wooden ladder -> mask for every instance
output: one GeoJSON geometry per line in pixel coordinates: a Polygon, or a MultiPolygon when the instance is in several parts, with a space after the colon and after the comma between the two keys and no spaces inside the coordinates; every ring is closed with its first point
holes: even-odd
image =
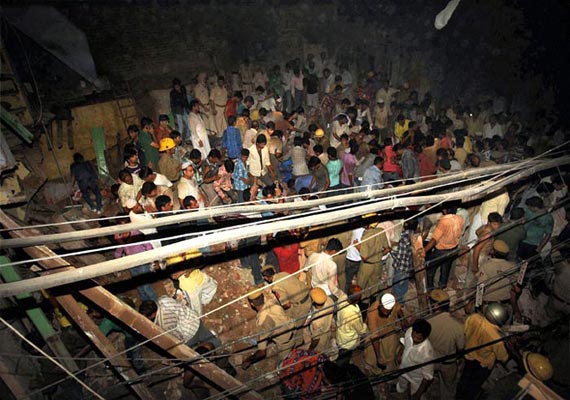
{"type": "Polygon", "coordinates": [[[131,89],[130,85],[127,80],[117,85],[113,85],[113,95],[118,107],[121,118],[122,119],[125,131],[126,131],[129,125],[139,123],[139,117],[138,112],[134,98],[131,89]]]}

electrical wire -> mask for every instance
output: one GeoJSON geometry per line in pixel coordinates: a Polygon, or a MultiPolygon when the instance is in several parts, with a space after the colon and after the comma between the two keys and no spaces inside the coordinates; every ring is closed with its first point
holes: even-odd
{"type": "MultiPolygon", "coordinates": [[[[213,310],[209,313],[217,312],[218,310],[217,308],[216,310],[213,310]]],[[[224,307],[224,306],[228,306],[229,304],[229,303],[219,308],[220,309],[224,307]]],[[[240,299],[236,299],[236,301],[242,300],[240,299]]],[[[144,344],[145,343],[141,343],[140,345],[144,344]]],[[[243,297],[247,296],[247,294],[244,296],[243,297]]],[[[205,316],[204,314],[202,317],[205,316]]],[[[126,349],[125,353],[127,351],[126,349]]],[[[127,349],[130,350],[132,349],[127,349]]],[[[277,283],[276,281],[275,283],[277,283]]],[[[135,345],[134,347],[136,347],[135,345]]]]}
{"type": "MultiPolygon", "coordinates": [[[[364,342],[369,337],[373,335],[379,330],[383,330],[390,326],[395,325],[414,317],[423,317],[427,312],[429,315],[429,310],[420,310],[415,313],[408,315],[389,324],[385,324],[376,330],[369,332],[361,337],[361,341],[364,342]]],[[[495,283],[513,274],[519,270],[521,263],[519,263],[510,270],[503,274],[492,277],[482,282],[490,287],[495,283]]],[[[453,308],[458,309],[464,307],[467,302],[471,301],[471,298],[475,295],[476,291],[472,291],[471,294],[462,297],[462,302],[457,301],[453,308]]],[[[279,371],[279,367],[277,370],[270,371],[255,379],[255,380],[259,380],[263,379],[267,376],[273,375],[279,371]]],[[[262,331],[250,336],[253,337],[261,335],[265,335],[279,328],[279,327],[270,330],[262,331]]],[[[164,367],[159,369],[160,372],[170,368],[179,366],[185,364],[183,362],[173,365],[164,367]]],[[[226,347],[234,343],[246,340],[248,337],[229,343],[225,343],[222,347],[226,347]]],[[[150,371],[147,375],[152,375],[154,371],[150,371]]],[[[252,384],[252,380],[245,383],[248,384],[252,384]]],[[[558,245],[556,247],[560,247],[566,243],[558,245]]],[[[408,300],[404,303],[415,299],[418,297],[408,300]]],[[[397,333],[393,331],[387,335],[397,333]]],[[[505,286],[511,286],[510,282],[505,286]]],[[[125,384],[129,382],[123,382],[119,384],[125,384]]],[[[298,318],[299,319],[303,319],[303,316],[298,318]]],[[[330,306],[328,308],[332,308],[335,306],[330,306]]],[[[229,394],[224,392],[223,395],[229,394]]],[[[501,288],[496,288],[494,289],[498,290],[501,288]]],[[[311,314],[308,312],[307,316],[311,314]]]]}
{"type": "MultiPolygon", "coordinates": [[[[212,312],[216,312],[218,310],[212,310],[212,312]]],[[[132,349],[133,348],[129,349],[125,350],[125,352],[132,349]]],[[[228,346],[227,342],[224,346],[228,346]]],[[[133,346],[134,349],[135,348],[138,346],[133,346]]],[[[144,342],[140,344],[140,345],[144,344],[144,342]]],[[[278,283],[276,282],[278,281],[274,282],[274,283],[278,283]]],[[[149,341],[151,340],[153,339],[149,339],[149,341]]],[[[221,308],[223,308],[222,306],[221,308]]]]}
{"type": "MultiPolygon", "coordinates": [[[[167,331],[162,332],[154,337],[145,340],[129,348],[117,353],[111,357],[109,357],[79,371],[76,373],[81,373],[107,361],[133,350],[162,336],[175,330],[177,328],[175,327],[167,331]]],[[[251,294],[268,288],[288,278],[281,278],[267,285],[262,289],[256,289],[237,298],[215,309],[194,318],[194,320],[201,319],[225,308],[246,298],[251,294]]],[[[34,393],[38,393],[50,387],[57,385],[68,378],[63,378],[62,380],[55,382],[35,391],[34,393]]],[[[294,276],[312,268],[313,264],[311,264],[290,275],[294,276]]],[[[352,244],[346,248],[330,256],[332,257],[337,254],[341,254],[342,252],[356,245],[352,244]]],[[[425,210],[418,213],[417,215],[427,212],[429,209],[434,208],[440,204],[438,203],[425,210]]],[[[370,239],[384,232],[382,231],[369,238],[370,239]]],[[[397,225],[395,225],[390,229],[394,229],[397,225]]],[[[402,224],[406,221],[403,221],[398,224],[402,224]]],[[[183,342],[179,342],[179,344],[183,344],[183,342]]]]}
{"type": "Polygon", "coordinates": [[[50,361],[65,372],[68,376],[76,381],[93,395],[97,398],[101,400],[105,400],[105,399],[66,368],[60,363],[33,343],[15,328],[4,319],[5,318],[0,317],[0,322],[1,322],[18,337],[32,347],[50,361]]]}
{"type": "MultiPolygon", "coordinates": [[[[218,311],[216,310],[212,310],[212,312],[218,311]]],[[[224,306],[230,305],[228,304],[224,306]]],[[[143,342],[141,345],[144,344],[143,342]]],[[[245,297],[245,296],[244,295],[244,297],[245,297]]],[[[241,300],[241,299],[240,298],[240,300],[241,300]]],[[[149,341],[150,341],[150,340],[149,339],[149,341]]]]}
{"type": "MultiPolygon", "coordinates": [[[[105,250],[109,249],[118,248],[118,246],[114,247],[99,249],[83,250],[79,252],[71,253],[71,255],[75,255],[84,254],[91,252],[105,250]]],[[[211,231],[205,233],[203,232],[200,234],[203,236],[210,233],[218,233],[228,231],[226,230],[237,229],[234,227],[225,228],[211,231]]],[[[16,263],[24,264],[27,262],[31,262],[35,261],[44,260],[52,258],[56,258],[58,256],[52,256],[50,257],[46,257],[39,259],[32,259],[28,261],[21,261],[16,263]]],[[[286,216],[281,219],[276,219],[264,222],[264,223],[268,223],[278,221],[289,218],[296,218],[300,216],[286,216]]],[[[198,234],[185,234],[177,237],[194,237],[199,236],[198,234]]],[[[263,223],[254,223],[238,226],[241,228],[249,226],[257,225],[261,225],[263,223]]],[[[366,201],[355,204],[358,205],[366,204],[366,201]]],[[[341,207],[352,207],[356,205],[354,204],[348,206],[344,205],[341,207]]],[[[8,264],[4,264],[1,266],[12,265],[16,265],[13,263],[8,264]]],[[[323,210],[322,212],[331,211],[332,209],[323,210]]],[[[312,215],[309,213],[305,213],[305,215],[312,215]]],[[[131,245],[141,244],[140,242],[131,245]]],[[[315,212],[321,212],[320,210],[315,212]]],[[[127,269],[131,267],[126,267],[127,269]]]]}

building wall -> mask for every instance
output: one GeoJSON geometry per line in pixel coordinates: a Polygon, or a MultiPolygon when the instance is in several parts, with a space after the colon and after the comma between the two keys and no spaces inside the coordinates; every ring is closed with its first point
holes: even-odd
{"type": "Polygon", "coordinates": [[[136,0],[131,2],[67,2],[56,6],[86,33],[99,73],[108,76],[111,81],[130,80],[138,91],[168,88],[174,75],[187,82],[201,70],[209,72],[237,70],[243,58],[268,66],[297,57],[304,57],[309,49],[324,48],[338,60],[349,62],[353,69],[365,73],[371,66],[391,78],[397,86],[407,80],[423,94],[427,90],[450,105],[458,98],[466,102],[476,99],[481,95],[492,96],[498,93],[508,98],[522,92],[521,87],[525,81],[517,72],[527,36],[520,34],[522,14],[499,1],[462,2],[446,27],[439,32],[433,27],[435,15],[445,6],[446,1],[393,0],[377,1],[287,1],[271,0],[231,1],[136,0]]]}
{"type": "MultiPolygon", "coordinates": [[[[73,119],[72,124],[72,130],[74,146],[70,148],[68,144],[68,137],[70,133],[66,120],[61,125],[62,129],[61,142],[58,138],[58,125],[55,120],[51,123],[53,149],[49,148],[47,135],[41,135],[39,139],[40,148],[43,155],[40,167],[49,180],[60,178],[58,166],[54,161],[55,156],[64,176],[69,176],[69,167],[73,160],[73,154],[77,152],[82,153],[86,160],[95,160],[95,155],[91,133],[93,128],[103,127],[105,131],[105,140],[107,148],[107,162],[110,168],[120,164],[121,160],[117,159],[116,147],[118,138],[123,146],[127,139],[127,135],[116,100],[96,104],[72,108],[71,111],[73,119]]],[[[135,113],[133,109],[128,112],[135,113]]]]}

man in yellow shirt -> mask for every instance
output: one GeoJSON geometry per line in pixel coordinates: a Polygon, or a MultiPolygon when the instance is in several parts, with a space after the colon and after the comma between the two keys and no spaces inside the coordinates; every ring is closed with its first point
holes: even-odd
{"type": "MultiPolygon", "coordinates": [[[[491,374],[497,360],[501,362],[506,362],[509,357],[507,350],[503,342],[499,342],[482,347],[465,355],[465,366],[457,387],[456,399],[475,399],[479,393],[483,384],[491,374]]],[[[508,313],[500,303],[491,303],[486,307],[484,316],[478,313],[472,315],[467,318],[464,328],[465,336],[465,348],[468,350],[500,339],[502,336],[500,327],[505,324],[508,319],[508,313]]]]}
{"type": "Polygon", "coordinates": [[[409,125],[410,120],[406,119],[403,114],[399,114],[397,117],[396,122],[394,128],[394,135],[396,138],[399,143],[402,139],[405,132],[408,131],[409,125]]]}
{"type": "Polygon", "coordinates": [[[339,298],[338,307],[336,340],[339,347],[339,356],[337,364],[341,365],[345,365],[350,363],[353,352],[360,342],[360,336],[368,331],[368,327],[363,321],[361,311],[358,304],[361,298],[362,289],[356,285],[352,285],[349,291],[349,296],[343,295],[339,298]]]}

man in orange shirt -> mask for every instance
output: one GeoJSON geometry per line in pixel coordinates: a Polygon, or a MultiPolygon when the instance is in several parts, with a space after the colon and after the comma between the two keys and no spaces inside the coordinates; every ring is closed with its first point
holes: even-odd
{"type": "Polygon", "coordinates": [[[457,208],[447,208],[442,210],[443,215],[439,220],[430,240],[425,249],[425,254],[427,254],[433,249],[432,253],[429,257],[427,273],[427,280],[428,288],[434,288],[434,279],[437,269],[441,267],[438,287],[446,287],[453,259],[451,255],[458,247],[460,237],[463,231],[464,220],[463,217],[456,215],[457,208]]]}

